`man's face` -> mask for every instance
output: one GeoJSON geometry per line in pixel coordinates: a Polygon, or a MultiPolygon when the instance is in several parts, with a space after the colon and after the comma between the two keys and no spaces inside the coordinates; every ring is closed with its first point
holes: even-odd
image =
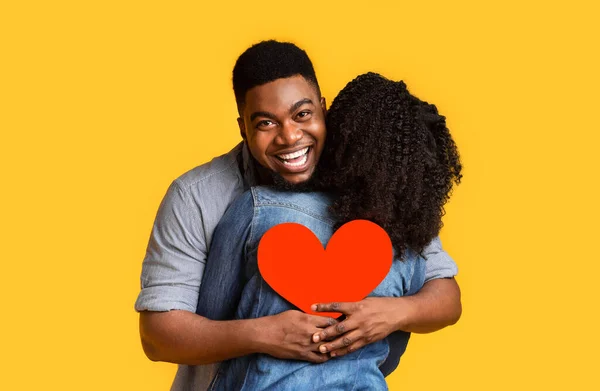
{"type": "Polygon", "coordinates": [[[284,179],[293,184],[304,182],[311,177],[322,151],[325,139],[325,99],[319,97],[316,88],[299,75],[288,78],[279,79],[251,89],[247,92],[242,114],[238,121],[242,136],[246,141],[253,156],[261,165],[277,173],[284,179]]]}

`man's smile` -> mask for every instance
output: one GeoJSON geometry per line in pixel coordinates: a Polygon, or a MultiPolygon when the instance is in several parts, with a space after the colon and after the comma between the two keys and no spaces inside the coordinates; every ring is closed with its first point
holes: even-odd
{"type": "Polygon", "coordinates": [[[312,146],[307,146],[290,152],[273,155],[276,159],[273,159],[276,163],[284,172],[295,173],[301,172],[306,170],[310,165],[309,161],[312,156],[312,146]]]}

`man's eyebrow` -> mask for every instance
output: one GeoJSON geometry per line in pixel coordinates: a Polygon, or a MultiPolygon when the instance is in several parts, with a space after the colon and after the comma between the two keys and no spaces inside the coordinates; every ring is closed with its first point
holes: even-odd
{"type": "Polygon", "coordinates": [[[311,99],[307,98],[305,98],[293,104],[289,110],[290,115],[300,107],[305,104],[314,104],[311,99]]]}
{"type": "Polygon", "coordinates": [[[258,112],[253,112],[250,116],[250,121],[253,121],[255,118],[260,117],[265,117],[274,120],[276,120],[276,116],[273,114],[268,112],[260,111],[256,111],[258,112]]]}
{"type": "MultiPolygon", "coordinates": [[[[270,119],[275,120],[277,119],[275,115],[269,112],[261,111],[256,111],[258,112],[253,112],[250,116],[250,121],[252,121],[258,117],[265,117],[270,119]]],[[[297,110],[297,109],[305,104],[314,104],[311,99],[307,98],[305,98],[300,100],[295,103],[290,107],[289,112],[291,114],[297,110]]]]}

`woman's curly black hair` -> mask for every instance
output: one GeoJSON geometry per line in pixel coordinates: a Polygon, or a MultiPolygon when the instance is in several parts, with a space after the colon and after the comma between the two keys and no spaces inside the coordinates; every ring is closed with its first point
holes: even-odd
{"type": "Polygon", "coordinates": [[[439,115],[436,107],[411,95],[403,81],[395,82],[373,72],[358,76],[347,85],[334,100],[327,114],[327,135],[324,149],[319,162],[317,185],[337,195],[331,210],[338,219],[338,226],[355,219],[366,219],[381,225],[389,235],[398,255],[402,257],[408,248],[421,254],[424,247],[440,233],[445,204],[448,200],[454,183],[459,184],[462,176],[459,153],[446,125],[444,116],[439,115]]]}

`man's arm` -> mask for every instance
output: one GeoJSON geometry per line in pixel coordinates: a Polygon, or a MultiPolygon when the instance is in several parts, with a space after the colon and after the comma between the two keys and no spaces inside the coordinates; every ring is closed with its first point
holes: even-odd
{"type": "Polygon", "coordinates": [[[462,312],[460,290],[453,276],[457,273],[456,264],[442,248],[439,238],[435,238],[423,251],[427,259],[426,266],[425,285],[414,295],[394,298],[386,297],[370,297],[355,303],[334,303],[318,304],[317,311],[337,311],[347,315],[346,320],[315,334],[312,338],[314,342],[336,339],[321,346],[321,352],[330,352],[335,351],[334,355],[339,356],[386,337],[393,332],[399,330],[417,333],[427,333],[437,331],[458,321],[462,312]]]}
{"type": "MultiPolygon", "coordinates": [[[[140,334],[145,352],[151,360],[193,365],[211,363],[252,353],[265,353],[281,358],[290,358],[318,362],[325,361],[327,357],[318,353],[318,345],[311,342],[310,336],[321,328],[330,325],[331,320],[294,311],[265,318],[249,320],[213,320],[206,318],[226,319],[220,315],[228,313],[232,303],[222,298],[234,289],[230,275],[212,276],[211,283],[203,286],[201,306],[197,306],[200,288],[215,269],[209,263],[205,276],[206,250],[199,211],[195,209],[187,191],[174,182],[162,203],[156,218],[142,272],[142,290],[136,303],[136,310],[140,312],[140,334]],[[200,311],[196,314],[196,309],[204,308],[204,312],[200,311]]],[[[230,266],[236,262],[241,262],[243,235],[239,232],[220,232],[217,227],[208,261],[214,266],[226,260],[230,266]]],[[[223,218],[232,220],[232,224],[222,225],[238,231],[249,224],[252,217],[252,204],[249,217],[235,208],[247,209],[241,202],[234,202],[223,218]]],[[[230,267],[220,273],[234,272],[230,267]]]]}
{"type": "Polygon", "coordinates": [[[261,331],[258,322],[241,320],[237,321],[213,321],[182,309],[165,312],[147,311],[140,313],[140,334],[144,351],[149,359],[153,361],[165,361],[179,364],[194,365],[207,364],[260,351],[258,339],[248,338],[248,334],[258,336],[261,331]]]}
{"type": "Polygon", "coordinates": [[[358,302],[352,303],[336,303],[318,304],[314,310],[326,312],[340,312],[346,315],[345,320],[318,332],[313,335],[313,342],[320,342],[333,339],[333,341],[324,343],[320,346],[320,353],[330,353],[334,356],[341,356],[358,349],[370,343],[383,339],[393,332],[399,330],[417,333],[427,333],[439,330],[445,327],[456,323],[460,317],[462,310],[460,299],[460,290],[454,278],[437,279],[427,282],[419,292],[412,296],[398,297],[368,297],[358,302]]]}
{"type": "Polygon", "coordinates": [[[410,284],[413,288],[400,300],[395,302],[396,317],[391,317],[394,321],[394,331],[399,330],[416,333],[426,333],[433,332],[454,324],[458,321],[462,313],[461,295],[459,286],[454,278],[458,272],[457,266],[453,259],[443,250],[440,238],[436,237],[424,248],[423,253],[426,259],[425,266],[424,286],[415,292],[421,285],[418,274],[413,275],[414,282],[410,284]]]}
{"type": "Polygon", "coordinates": [[[318,353],[318,344],[310,342],[310,337],[317,329],[329,326],[332,322],[324,317],[308,315],[298,311],[287,311],[277,315],[254,319],[222,321],[214,321],[187,311],[176,310],[167,312],[141,312],[140,317],[140,333],[144,350],[148,358],[154,361],[163,361],[188,365],[198,365],[216,362],[254,353],[264,353],[283,359],[298,359],[317,363],[326,361],[329,356],[318,353]]]}
{"type": "Polygon", "coordinates": [[[412,296],[400,297],[395,303],[393,311],[396,315],[394,322],[395,326],[395,330],[400,330],[415,333],[428,333],[433,332],[454,324],[459,320],[462,313],[461,295],[459,286],[454,278],[443,278],[428,281],[419,292],[412,296]]]}

